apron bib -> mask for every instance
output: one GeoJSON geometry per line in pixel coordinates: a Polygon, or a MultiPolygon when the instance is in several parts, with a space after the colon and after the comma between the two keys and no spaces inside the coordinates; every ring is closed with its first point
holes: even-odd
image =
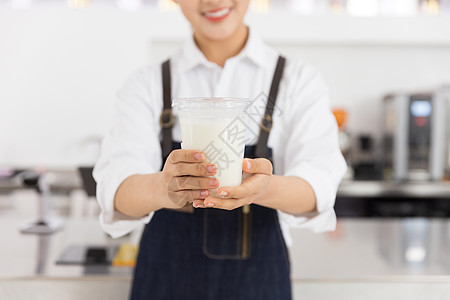
{"type": "MultiPolygon", "coordinates": [[[[287,300],[291,299],[290,266],[287,249],[281,231],[276,210],[256,205],[251,205],[229,211],[210,208],[195,209],[191,212],[163,209],[155,212],[150,222],[145,227],[139,247],[139,252],[132,285],[131,300],[149,299],[154,300],[170,299],[202,300],[207,299],[222,300],[287,300]]],[[[265,157],[271,160],[273,150],[267,147],[268,136],[272,125],[272,115],[285,60],[281,55],[277,63],[258,141],[255,146],[246,146],[245,158],[265,157]]],[[[170,74],[170,62],[162,63],[164,107],[160,120],[163,138],[161,145],[164,163],[171,150],[180,148],[180,144],[172,141],[172,132],[173,120],[171,115],[170,74]]]]}

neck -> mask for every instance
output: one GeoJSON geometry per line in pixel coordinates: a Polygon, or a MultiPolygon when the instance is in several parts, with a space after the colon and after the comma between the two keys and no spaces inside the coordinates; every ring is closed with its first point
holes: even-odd
{"type": "Polygon", "coordinates": [[[200,50],[205,56],[207,60],[213,62],[222,67],[224,67],[226,60],[232,57],[237,55],[244,47],[246,43],[248,36],[248,28],[243,23],[234,33],[225,39],[219,40],[210,39],[207,37],[194,33],[194,38],[196,43],[200,50]]]}

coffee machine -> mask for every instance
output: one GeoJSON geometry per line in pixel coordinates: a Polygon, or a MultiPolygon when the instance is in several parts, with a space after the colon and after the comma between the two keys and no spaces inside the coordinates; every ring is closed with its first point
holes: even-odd
{"type": "Polygon", "coordinates": [[[408,94],[401,93],[384,96],[384,132],[383,137],[384,159],[384,172],[385,178],[391,178],[395,180],[443,180],[446,161],[447,135],[447,94],[441,91],[437,91],[428,93],[408,94]]]}

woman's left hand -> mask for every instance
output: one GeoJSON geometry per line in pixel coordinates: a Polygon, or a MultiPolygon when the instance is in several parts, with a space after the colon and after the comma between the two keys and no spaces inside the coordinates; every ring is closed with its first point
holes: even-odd
{"type": "Polygon", "coordinates": [[[193,203],[194,207],[207,207],[231,210],[245,205],[254,203],[261,199],[268,189],[272,176],[273,167],[269,160],[262,158],[255,159],[244,159],[243,163],[244,179],[246,174],[249,174],[240,186],[234,187],[223,187],[218,190],[218,195],[227,198],[222,198],[209,196],[204,200],[195,200],[193,203]]]}

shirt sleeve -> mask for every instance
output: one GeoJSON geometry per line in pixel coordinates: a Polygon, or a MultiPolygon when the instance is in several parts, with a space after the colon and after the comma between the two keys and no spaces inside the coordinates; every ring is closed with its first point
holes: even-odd
{"type": "Polygon", "coordinates": [[[295,176],[303,179],[310,184],[315,193],[317,204],[317,211],[308,214],[294,215],[278,211],[280,223],[283,228],[292,227],[308,228],[316,232],[321,232],[334,230],[336,225],[336,218],[334,207],[337,190],[347,168],[346,163],[339,148],[337,124],[331,111],[330,106],[327,87],[319,74],[311,66],[305,65],[293,70],[289,85],[293,87],[288,95],[290,109],[283,112],[287,114],[287,120],[286,128],[290,128],[287,138],[283,162],[284,176],[295,176]]]}
{"type": "Polygon", "coordinates": [[[159,171],[162,163],[159,139],[159,117],[155,115],[163,105],[158,106],[156,101],[151,103],[151,94],[150,90],[152,81],[148,70],[142,69],[132,74],[118,92],[113,120],[112,129],[105,137],[102,143],[99,157],[95,165],[93,174],[97,184],[97,199],[101,208],[100,223],[105,232],[115,238],[122,236],[132,231],[142,224],[149,222],[153,214],[138,218],[129,217],[119,212],[114,209],[114,199],[116,191],[122,182],[128,177],[135,174],[147,174],[159,171]]]}

